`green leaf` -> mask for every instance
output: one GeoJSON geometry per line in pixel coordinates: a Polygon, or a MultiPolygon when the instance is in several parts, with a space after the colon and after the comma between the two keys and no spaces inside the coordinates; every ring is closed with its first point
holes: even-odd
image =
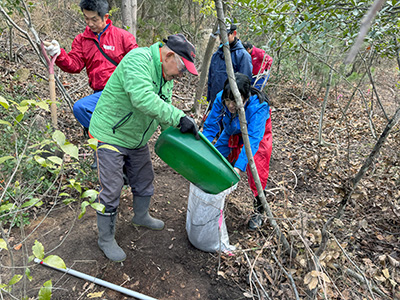
{"type": "Polygon", "coordinates": [[[53,133],[52,137],[55,142],[56,140],[56,142],[59,146],[63,146],[65,144],[66,140],[65,136],[61,131],[57,130],[53,133]]]}
{"type": "Polygon", "coordinates": [[[44,203],[38,198],[32,198],[32,199],[26,202],[21,205],[21,208],[29,207],[35,205],[37,207],[41,206],[44,203]]]}
{"type": "Polygon", "coordinates": [[[39,101],[41,102],[36,102],[36,105],[42,109],[47,110],[45,111],[50,111],[48,103],[45,101],[39,101]]]}
{"type": "Polygon", "coordinates": [[[28,268],[25,269],[25,274],[29,281],[32,281],[32,276],[30,274],[30,269],[28,268]]]}
{"type": "Polygon", "coordinates": [[[0,213],[7,211],[11,211],[11,209],[12,209],[14,205],[11,203],[6,203],[8,204],[4,204],[0,206],[0,213]]]}
{"type": "Polygon", "coordinates": [[[7,250],[8,250],[6,241],[4,239],[0,238],[0,248],[7,250]]]}
{"type": "Polygon", "coordinates": [[[0,105],[1,105],[6,109],[10,108],[9,107],[9,103],[8,102],[4,97],[0,96],[0,105]]]}
{"type": "Polygon", "coordinates": [[[98,149],[102,149],[103,148],[108,149],[114,151],[118,153],[120,153],[120,151],[115,147],[111,145],[108,144],[104,144],[99,147],[98,148],[98,149]]]}
{"type": "Polygon", "coordinates": [[[71,178],[69,187],[74,188],[81,194],[82,193],[82,189],[80,183],[75,181],[76,180],[72,179],[71,178]]]}
{"type": "Polygon", "coordinates": [[[70,204],[71,203],[76,201],[76,199],[72,198],[66,198],[68,199],[63,199],[62,202],[66,205],[70,204]]]}
{"type": "Polygon", "coordinates": [[[49,300],[51,299],[52,291],[52,283],[50,279],[49,281],[45,282],[41,288],[38,294],[38,299],[41,300],[49,300]]]}
{"type": "Polygon", "coordinates": [[[84,198],[89,197],[94,200],[95,200],[98,194],[98,191],[92,189],[88,189],[90,190],[86,190],[83,194],[82,192],[81,198],[84,198]]]}
{"type": "Polygon", "coordinates": [[[11,126],[12,126],[11,123],[7,122],[9,121],[0,120],[0,124],[11,126]]]}
{"type": "Polygon", "coordinates": [[[21,280],[23,276],[18,274],[14,275],[12,279],[9,281],[8,285],[10,286],[15,284],[21,280]]]}
{"type": "Polygon", "coordinates": [[[81,205],[81,212],[78,217],[78,219],[81,219],[86,212],[86,207],[91,204],[87,201],[83,201],[81,205]]]}
{"type": "Polygon", "coordinates": [[[57,156],[51,156],[47,157],[47,159],[56,164],[61,165],[63,161],[62,159],[57,156]]]}
{"type": "Polygon", "coordinates": [[[68,196],[69,198],[70,194],[69,193],[63,192],[59,194],[60,197],[64,196],[68,196]]]}
{"type": "Polygon", "coordinates": [[[16,117],[16,121],[19,123],[23,118],[24,116],[25,115],[21,113],[21,114],[16,117]]]}
{"type": "Polygon", "coordinates": [[[16,159],[12,156],[3,156],[5,157],[0,157],[0,164],[1,164],[6,161],[10,159],[16,159]]]}
{"type": "Polygon", "coordinates": [[[88,140],[88,144],[90,148],[91,147],[94,151],[95,150],[97,149],[98,141],[97,139],[92,138],[88,140]]]}
{"type": "Polygon", "coordinates": [[[42,244],[36,240],[35,241],[33,248],[32,246],[33,255],[37,258],[41,260],[43,259],[44,255],[44,248],[42,244]]]}
{"type": "Polygon", "coordinates": [[[63,151],[76,159],[78,159],[78,147],[70,143],[65,143],[67,144],[61,145],[61,148],[63,151]]]}
{"type": "Polygon", "coordinates": [[[30,100],[26,99],[28,100],[24,100],[20,102],[20,106],[23,107],[21,106],[35,105],[36,103],[36,101],[34,100],[30,100]]]}
{"type": "Polygon", "coordinates": [[[45,166],[46,166],[46,160],[44,158],[37,155],[34,156],[35,161],[39,163],[40,165],[45,166]]]}
{"type": "Polygon", "coordinates": [[[95,203],[90,204],[92,208],[103,213],[105,212],[105,206],[102,204],[97,202],[95,203]]]}
{"type": "Polygon", "coordinates": [[[29,108],[29,106],[17,106],[17,108],[21,113],[21,115],[24,115],[29,108]]]}
{"type": "Polygon", "coordinates": [[[53,255],[49,255],[42,261],[49,265],[53,267],[59,268],[62,269],[66,269],[66,266],[64,262],[59,256],[53,255]]]}

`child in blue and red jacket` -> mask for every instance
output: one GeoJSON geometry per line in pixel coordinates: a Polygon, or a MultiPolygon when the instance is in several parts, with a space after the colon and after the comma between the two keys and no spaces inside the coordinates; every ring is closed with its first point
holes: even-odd
{"type": "MultiPolygon", "coordinates": [[[[232,91],[228,80],[226,80],[223,91],[218,93],[211,111],[205,122],[203,133],[208,140],[212,142],[220,131],[220,122],[222,119],[223,129],[215,145],[217,149],[223,156],[227,158],[237,172],[243,171],[247,171],[249,185],[255,197],[254,202],[255,213],[249,222],[249,229],[254,230],[262,226],[262,218],[260,213],[263,213],[263,209],[252,174],[248,165],[248,161],[243,144],[239,119],[238,112],[232,91]]],[[[267,96],[251,85],[249,77],[240,73],[235,73],[236,81],[238,88],[243,100],[247,124],[247,128],[252,152],[263,189],[265,189],[269,173],[269,165],[272,149],[272,135],[271,126],[270,109],[267,96]]]]}

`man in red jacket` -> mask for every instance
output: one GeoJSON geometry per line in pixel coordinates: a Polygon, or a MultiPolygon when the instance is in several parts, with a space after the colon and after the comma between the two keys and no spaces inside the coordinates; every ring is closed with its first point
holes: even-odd
{"type": "Polygon", "coordinates": [[[266,54],[264,50],[255,47],[249,42],[243,42],[243,46],[251,56],[252,60],[253,69],[252,71],[253,75],[252,79],[251,84],[257,88],[257,89],[262,90],[265,85],[264,82],[268,80],[269,75],[263,74],[270,69],[272,64],[273,60],[268,54],[266,54]]]}
{"type": "Polygon", "coordinates": [[[62,49],[57,41],[53,40],[51,46],[46,47],[46,51],[52,56],[58,55],[55,64],[62,70],[69,73],[80,73],[86,66],[86,71],[89,78],[89,85],[94,91],[94,93],[77,101],[74,105],[73,110],[75,116],[86,130],[89,126],[90,120],[98,100],[109,78],[122,58],[131,50],[138,47],[135,37],[127,31],[113,26],[108,14],[109,8],[107,0],[80,0],[80,7],[83,13],[87,26],[84,32],[76,36],[72,44],[71,51],[68,53],[62,49]]]}

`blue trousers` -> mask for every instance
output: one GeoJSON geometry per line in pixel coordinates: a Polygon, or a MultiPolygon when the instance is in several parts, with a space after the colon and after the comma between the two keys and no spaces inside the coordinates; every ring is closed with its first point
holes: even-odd
{"type": "Polygon", "coordinates": [[[80,99],[76,102],[75,103],[73,107],[73,111],[74,115],[79,122],[83,127],[88,128],[89,128],[90,120],[95,108],[98,101],[102,93],[102,91],[97,91],[90,95],[80,99]]]}
{"type": "Polygon", "coordinates": [[[258,89],[258,91],[259,89],[260,91],[263,86],[265,81],[266,82],[268,80],[269,76],[268,74],[268,77],[264,75],[265,76],[261,76],[257,81],[255,85],[254,84],[256,79],[256,77],[253,77],[251,81],[251,85],[254,85],[254,87],[258,89]]]}

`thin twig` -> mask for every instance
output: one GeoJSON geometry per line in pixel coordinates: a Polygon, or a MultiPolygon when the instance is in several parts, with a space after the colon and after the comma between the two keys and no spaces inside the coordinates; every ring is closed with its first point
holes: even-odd
{"type": "Polygon", "coordinates": [[[330,232],[328,232],[329,234],[334,240],[343,253],[350,262],[356,269],[359,273],[361,273],[365,283],[366,283],[367,286],[369,291],[372,298],[373,299],[375,299],[373,292],[372,292],[370,284],[365,275],[361,270],[348,255],[347,253],[340,244],[336,238],[335,235],[330,232]]]}
{"type": "Polygon", "coordinates": [[[296,285],[291,274],[289,274],[279,261],[274,253],[274,252],[271,251],[271,254],[275,261],[281,269],[286,276],[287,276],[291,283],[295,297],[296,299],[300,300],[299,295],[297,290],[296,285]]]}

